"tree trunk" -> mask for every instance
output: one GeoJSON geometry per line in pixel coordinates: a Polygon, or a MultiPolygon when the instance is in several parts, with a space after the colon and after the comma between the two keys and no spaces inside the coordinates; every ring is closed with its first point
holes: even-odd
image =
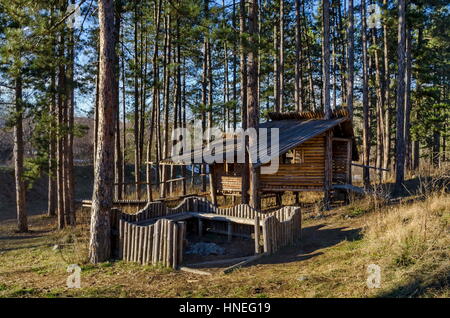
{"type": "Polygon", "coordinates": [[[126,193],[125,176],[126,172],[126,142],[127,138],[126,127],[126,87],[125,64],[125,60],[124,43],[121,47],[122,65],[122,116],[123,124],[122,129],[123,133],[122,138],[123,138],[122,143],[122,178],[121,180],[123,188],[121,190],[124,196],[126,193]]]}
{"type": "Polygon", "coordinates": [[[296,50],[295,73],[295,79],[294,102],[296,111],[301,112],[303,111],[303,102],[304,104],[303,95],[303,80],[302,71],[303,54],[301,36],[302,38],[301,17],[301,0],[295,0],[296,22],[295,32],[296,50]]]}
{"type": "Polygon", "coordinates": [[[116,70],[115,68],[116,75],[114,79],[114,108],[117,114],[116,118],[115,147],[115,170],[116,198],[120,201],[123,197],[122,193],[123,187],[123,162],[121,146],[120,121],[120,93],[120,70],[119,57],[117,53],[120,40],[121,19],[122,9],[122,0],[117,0],[115,8],[115,23],[114,32],[116,48],[114,56],[115,60],[114,65],[115,63],[116,70]]]}
{"type": "MultiPolygon", "coordinates": [[[[249,0],[249,22],[248,26],[249,40],[248,65],[247,103],[248,111],[248,128],[254,128],[257,132],[256,136],[251,135],[249,139],[249,149],[257,146],[257,141],[259,122],[259,108],[257,96],[258,96],[258,14],[258,5],[257,0],[249,0]]],[[[259,168],[254,167],[257,158],[253,158],[250,162],[249,177],[250,175],[250,206],[256,209],[260,209],[259,178],[260,172],[259,168]]]]}
{"type": "MultiPolygon", "coordinates": [[[[244,34],[247,30],[246,29],[246,17],[245,0],[240,0],[240,70],[241,82],[240,84],[241,88],[240,92],[241,102],[241,117],[242,127],[244,130],[247,129],[247,96],[248,92],[247,77],[247,49],[245,45],[244,38],[244,34]]],[[[249,197],[248,198],[249,181],[249,177],[248,173],[249,169],[248,162],[248,154],[246,151],[245,159],[245,163],[243,164],[242,175],[242,188],[241,192],[242,198],[242,203],[248,203],[249,197]]]]}
{"type": "Polygon", "coordinates": [[[363,62],[363,120],[363,163],[366,167],[363,168],[363,178],[365,190],[370,188],[370,176],[368,167],[370,163],[370,132],[369,119],[368,80],[368,63],[367,40],[367,34],[366,11],[366,4],[365,0],[362,0],[361,5],[361,17],[362,21],[361,36],[362,40],[363,62]]]}
{"type": "MultiPolygon", "coordinates": [[[[65,191],[64,174],[65,173],[64,166],[64,118],[65,100],[66,72],[64,64],[60,62],[58,70],[58,98],[57,105],[58,109],[57,140],[57,178],[58,208],[57,212],[58,218],[58,229],[63,229],[65,226],[65,212],[66,214],[64,196],[65,191]]],[[[64,56],[65,48],[63,31],[61,31],[60,40],[58,51],[58,55],[60,58],[64,56]]]]}
{"type": "MultiPolygon", "coordinates": [[[[233,99],[234,103],[233,112],[233,129],[236,130],[237,126],[237,98],[238,100],[237,93],[237,56],[238,54],[236,41],[233,41],[233,99]]],[[[236,16],[236,2],[237,1],[233,0],[233,4],[232,21],[233,28],[235,31],[237,27],[236,16]]]]}
{"type": "Polygon", "coordinates": [[[412,48],[411,49],[412,41],[412,31],[410,25],[407,30],[406,41],[406,52],[405,73],[406,71],[405,80],[405,118],[404,127],[405,149],[405,161],[406,165],[405,167],[407,171],[410,171],[412,167],[411,154],[412,150],[411,137],[410,131],[411,125],[410,119],[411,113],[411,86],[412,58],[411,54],[412,48]]]}
{"type": "Polygon", "coordinates": [[[274,64],[273,69],[274,67],[274,76],[273,74],[274,82],[274,89],[273,87],[274,93],[274,107],[275,112],[279,112],[281,111],[280,102],[280,81],[279,83],[280,78],[279,57],[278,51],[279,47],[278,28],[279,27],[275,21],[273,34],[274,40],[274,64]]]}
{"type": "MultiPolygon", "coordinates": [[[[186,66],[186,62],[184,57],[183,62],[183,79],[182,100],[182,127],[186,129],[187,128],[186,109],[187,104],[186,85],[186,71],[187,73],[186,66]]],[[[187,185],[186,181],[187,173],[186,165],[182,165],[182,177],[185,179],[182,179],[182,194],[184,197],[187,193],[187,185]]]]}
{"type": "Polygon", "coordinates": [[[398,192],[402,190],[404,179],[405,147],[404,132],[404,123],[405,91],[405,60],[406,38],[406,27],[405,14],[406,16],[405,0],[399,0],[398,3],[398,56],[397,97],[396,144],[396,175],[395,190],[398,192]]]}
{"type": "Polygon", "coordinates": [[[279,55],[279,106],[282,112],[285,110],[284,103],[284,0],[280,0],[279,15],[279,48],[277,48],[279,55]]]}
{"type": "MultiPolygon", "coordinates": [[[[388,31],[387,20],[385,17],[383,24],[383,43],[384,55],[384,89],[385,99],[384,127],[385,129],[384,136],[383,163],[383,169],[388,169],[390,161],[391,138],[390,137],[391,130],[390,117],[390,74],[389,67],[388,44],[388,31]]],[[[384,10],[387,10],[387,0],[383,0],[383,4],[384,10]]],[[[386,179],[387,175],[387,171],[383,171],[383,178],[386,179]]],[[[383,14],[386,15],[387,11],[383,14]]]]}
{"type": "Polygon", "coordinates": [[[51,124],[49,128],[49,167],[48,190],[48,209],[47,216],[55,216],[57,207],[57,197],[56,162],[56,132],[55,128],[57,120],[56,99],[56,75],[55,68],[52,68],[50,89],[51,91],[51,101],[50,106],[51,124]]]}
{"type": "Polygon", "coordinates": [[[99,142],[97,152],[97,159],[94,171],[94,186],[92,202],[91,221],[91,231],[89,256],[91,263],[97,263],[106,261],[111,257],[110,226],[110,211],[112,207],[114,171],[114,146],[115,120],[116,112],[114,108],[114,86],[116,73],[115,62],[114,12],[113,5],[113,0],[98,0],[98,7],[99,31],[100,51],[99,94],[99,142]]]}
{"type": "MultiPolygon", "coordinates": [[[[375,47],[374,52],[375,69],[376,95],[376,108],[377,130],[377,138],[376,167],[382,167],[383,163],[384,141],[384,131],[385,133],[384,124],[384,98],[382,90],[383,89],[382,74],[379,57],[377,34],[375,26],[372,30],[372,45],[375,47]]],[[[382,181],[382,170],[378,170],[377,173],[380,184],[382,181]]]]}
{"type": "MultiPolygon", "coordinates": [[[[160,25],[161,17],[161,6],[162,0],[159,0],[155,5],[154,13],[155,25],[155,29],[154,50],[152,62],[153,64],[153,92],[152,105],[151,118],[149,130],[149,135],[147,149],[147,174],[147,196],[150,201],[153,201],[152,194],[153,196],[151,184],[152,180],[152,167],[149,163],[151,160],[151,153],[153,144],[153,140],[154,132],[156,127],[155,123],[156,119],[156,116],[160,106],[159,91],[159,66],[158,62],[159,42],[160,25]]],[[[155,168],[158,169],[158,166],[155,168]]]]}
{"type": "Polygon", "coordinates": [[[139,7],[138,5],[139,1],[135,0],[134,9],[134,73],[134,147],[135,145],[134,154],[134,171],[135,177],[136,195],[137,199],[140,199],[140,189],[141,181],[140,170],[141,164],[140,160],[141,156],[140,145],[140,136],[139,132],[140,122],[140,96],[139,87],[140,89],[139,80],[139,57],[138,53],[139,51],[138,47],[139,23],[139,7]]]}
{"type": "Polygon", "coordinates": [[[348,66],[347,89],[347,95],[346,99],[348,112],[351,119],[353,119],[353,99],[354,77],[354,23],[353,4],[353,0],[348,0],[348,19],[349,19],[347,31],[348,58],[348,66]]]}
{"type": "Polygon", "coordinates": [[[322,55],[323,59],[322,64],[322,71],[323,83],[322,92],[323,106],[325,115],[325,119],[331,119],[330,90],[330,36],[329,27],[330,29],[329,20],[329,0],[322,0],[322,8],[323,12],[322,23],[323,21],[322,30],[322,55]]]}
{"type": "MultiPolygon", "coordinates": [[[[164,135],[163,154],[164,158],[168,158],[169,154],[169,118],[170,86],[170,74],[171,52],[171,32],[170,28],[171,22],[171,18],[169,14],[166,18],[165,27],[166,25],[165,46],[164,69],[164,99],[163,103],[164,113],[164,135]]],[[[166,182],[169,172],[167,165],[163,165],[162,170],[162,180],[161,189],[160,193],[163,198],[167,196],[167,184],[166,182]]]]}
{"type": "Polygon", "coordinates": [[[307,21],[308,23],[307,16],[305,10],[305,3],[303,2],[302,6],[303,26],[305,31],[304,33],[306,46],[307,66],[308,75],[309,97],[309,104],[311,104],[311,106],[309,110],[316,110],[315,94],[314,90],[313,75],[313,71],[311,57],[311,40],[307,32],[308,28],[308,26],[307,21]]]}
{"type": "Polygon", "coordinates": [[[28,230],[27,216],[25,204],[25,187],[23,175],[24,169],[24,153],[23,130],[22,119],[23,121],[23,115],[22,84],[22,79],[20,75],[16,78],[15,85],[15,115],[14,138],[14,151],[15,183],[16,201],[17,223],[19,232],[27,232],[28,230]]]}
{"type": "MultiPolygon", "coordinates": [[[[72,27],[69,33],[68,50],[68,61],[67,72],[68,84],[66,87],[67,123],[66,148],[64,152],[66,159],[66,178],[65,182],[67,191],[66,203],[67,209],[67,224],[74,226],[76,225],[75,204],[74,205],[75,193],[74,168],[74,157],[73,153],[74,137],[74,111],[75,107],[74,90],[74,70],[75,64],[74,41],[74,31],[72,27]]],[[[71,4],[75,7],[75,0],[71,0],[71,4]]]]}

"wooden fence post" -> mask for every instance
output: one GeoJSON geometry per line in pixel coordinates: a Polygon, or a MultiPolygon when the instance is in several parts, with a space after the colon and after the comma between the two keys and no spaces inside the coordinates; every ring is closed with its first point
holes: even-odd
{"type": "Polygon", "coordinates": [[[260,231],[259,216],[260,215],[256,214],[255,219],[254,231],[255,241],[255,254],[259,254],[260,252],[260,231]]]}
{"type": "Polygon", "coordinates": [[[186,223],[185,221],[181,221],[180,223],[179,221],[178,242],[179,240],[178,247],[178,265],[181,265],[183,260],[184,247],[184,243],[186,232],[186,223]]]}

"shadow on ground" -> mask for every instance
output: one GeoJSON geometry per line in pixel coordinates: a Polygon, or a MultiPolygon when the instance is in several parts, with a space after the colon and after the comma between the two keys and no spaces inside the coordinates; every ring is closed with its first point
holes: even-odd
{"type": "Polygon", "coordinates": [[[283,248],[280,251],[273,255],[266,257],[258,262],[260,264],[277,264],[302,261],[324,254],[319,250],[334,246],[345,240],[349,241],[361,239],[361,229],[349,229],[345,227],[333,228],[323,228],[327,224],[320,224],[303,228],[301,243],[297,244],[296,246],[283,248]]]}
{"type": "Polygon", "coordinates": [[[383,293],[379,295],[379,297],[390,298],[396,298],[415,297],[427,296],[427,293],[434,289],[438,290],[447,289],[450,287],[450,273],[447,272],[446,274],[440,277],[435,277],[426,281],[419,279],[414,279],[407,283],[398,287],[383,293]]]}

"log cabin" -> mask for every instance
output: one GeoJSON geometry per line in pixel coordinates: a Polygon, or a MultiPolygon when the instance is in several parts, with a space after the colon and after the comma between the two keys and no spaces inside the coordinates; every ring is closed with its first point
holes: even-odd
{"type": "MultiPolygon", "coordinates": [[[[294,192],[298,198],[299,193],[307,191],[316,192],[323,192],[326,205],[328,204],[332,194],[341,186],[350,186],[352,181],[351,170],[352,161],[357,161],[359,157],[355,142],[352,122],[346,110],[337,110],[332,113],[331,119],[325,120],[323,112],[305,112],[269,113],[267,122],[260,124],[259,128],[278,128],[279,136],[278,151],[273,151],[274,147],[271,143],[270,132],[267,141],[263,144],[258,140],[258,149],[269,155],[267,161],[259,160],[254,164],[255,168],[269,166],[274,159],[278,159],[278,168],[276,172],[267,174],[261,172],[258,186],[261,195],[275,195],[279,201],[284,192],[294,192]]],[[[236,154],[243,146],[239,139],[232,135],[225,135],[225,140],[233,138],[234,147],[223,147],[221,154],[215,154],[223,159],[218,162],[209,163],[211,200],[215,203],[218,195],[229,196],[241,196],[244,190],[242,179],[244,164],[236,162],[236,154]],[[228,160],[225,158],[234,158],[234,160],[228,160]]],[[[197,154],[193,152],[187,154],[178,162],[187,162],[197,154]]],[[[167,164],[175,164],[172,160],[168,159],[163,161],[167,164]]],[[[207,146],[215,148],[214,140],[207,146]]]]}

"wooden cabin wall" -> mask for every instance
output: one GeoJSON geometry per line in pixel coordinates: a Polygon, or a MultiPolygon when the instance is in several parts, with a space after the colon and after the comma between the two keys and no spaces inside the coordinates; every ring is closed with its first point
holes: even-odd
{"type": "Polygon", "coordinates": [[[332,184],[342,184],[351,183],[350,177],[351,161],[352,156],[351,152],[352,150],[351,139],[346,140],[338,139],[333,139],[333,175],[332,184]]]}
{"type": "MultiPolygon", "coordinates": [[[[325,167],[325,133],[307,141],[294,149],[294,158],[293,163],[282,163],[281,157],[278,171],[274,174],[261,174],[260,180],[261,184],[260,190],[266,192],[289,191],[324,191],[325,167]]],[[[337,138],[333,138],[332,153],[333,176],[332,183],[350,183],[350,171],[352,144],[351,139],[337,138]]],[[[227,171],[226,164],[214,164],[215,179],[216,189],[218,193],[227,194],[240,194],[241,190],[241,176],[242,164],[233,164],[229,165],[233,171],[227,171]]]]}
{"type": "Polygon", "coordinates": [[[294,149],[303,154],[303,163],[283,164],[280,161],[280,166],[276,174],[261,174],[260,178],[262,191],[303,191],[307,190],[316,191],[322,191],[324,187],[325,153],[325,139],[324,135],[320,135],[307,141],[294,149]]]}
{"type": "Polygon", "coordinates": [[[234,170],[231,172],[227,171],[225,163],[218,164],[216,163],[213,167],[215,174],[216,191],[220,193],[227,194],[237,194],[241,192],[241,187],[242,181],[241,176],[242,164],[234,164],[228,165],[234,170]]]}

